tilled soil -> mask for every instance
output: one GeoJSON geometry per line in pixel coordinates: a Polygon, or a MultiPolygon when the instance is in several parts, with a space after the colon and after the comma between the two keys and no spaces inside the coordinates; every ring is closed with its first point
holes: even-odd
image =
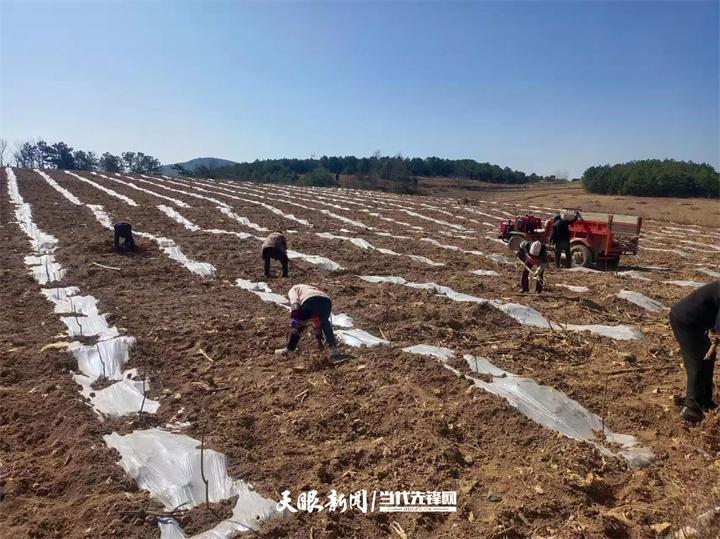
{"type": "MultiPolygon", "coordinates": [[[[151,424],[188,421],[187,434],[199,439],[204,429],[206,446],[227,455],[230,476],[251,482],[263,496],[278,500],[284,490],[350,493],[359,490],[456,490],[459,510],[451,514],[299,513],[263,525],[260,534],[272,537],[398,537],[395,521],[408,537],[649,537],[693,523],[696,516],[720,503],[717,412],[695,429],[681,423],[671,396],[682,391],[685,375],[664,313],[652,314],[614,296],[622,288],[641,292],[669,306],[692,289],[661,283],[665,280],[709,281],[697,264],[717,271],[720,253],[710,248],[687,252],[687,259],[658,250],[623,259],[624,269],[636,268],[649,282],[614,275],[547,270],[548,291],[541,296],[517,294],[519,270],[478,255],[445,250],[419,238],[512,258],[510,251],[490,239],[495,231],[478,223],[494,220],[430,198],[356,195],[333,191],[328,196],[367,204],[384,216],[423,228],[422,233],[359,211],[349,212],[315,203],[309,191],[298,191],[295,200],[267,185],[248,188],[269,204],[310,222],[312,229],[203,185],[210,193],[163,182],[136,185],[185,201],[192,208],[180,208],[150,195],[82,172],[85,177],[132,198],[140,205],[135,208],[59,171],[47,172],[84,203],[103,205],[113,221],[129,220],[135,229],[174,239],[189,258],[214,264],[216,279],[202,279],[162,254],[153,243],[138,237],[139,253],[119,257],[111,249],[111,233],[97,222],[87,207],[72,205],[33,171],[16,170],[19,186],[39,228],[58,237],[57,259],[67,270],[67,282],[96,297],[110,321],[138,340],[129,364],[150,381],[150,396],[162,404],[151,424]],[[351,360],[329,369],[307,336],[298,354],[280,359],[271,352],[285,344],[287,312],[233,285],[235,278],[264,281],[258,240],[188,230],[155,208],[165,203],[201,228],[260,234],[221,214],[213,202],[170,191],[166,187],[218,198],[258,225],[287,231],[291,249],[332,259],[346,269],[330,272],[305,262],[292,262],[290,279],[270,278],[272,290],[284,295],[293,283],[315,283],[332,295],[335,311],[351,314],[357,326],[394,344],[378,349],[344,349],[351,360]],[[502,399],[484,393],[431,358],[403,353],[400,348],[421,343],[452,348],[460,359],[464,353],[487,357],[499,367],[557,388],[604,418],[610,430],[634,435],[657,454],[650,468],[633,471],[621,460],[602,456],[593,446],[568,439],[531,422],[502,399]],[[475,296],[530,305],[557,322],[635,325],[645,333],[644,341],[615,341],[594,335],[527,328],[488,305],[455,302],[424,290],[367,283],[357,275],[398,275],[411,282],[435,282],[475,296]],[[362,250],[346,241],[319,238],[316,231],[363,238],[375,246],[427,257],[445,266],[432,267],[409,258],[362,250]],[[382,203],[386,201],[478,231],[473,240],[441,234],[449,229],[382,203]],[[394,234],[380,237],[315,210],[324,209],[394,234]],[[478,222],[460,220],[420,205],[427,203],[478,222]],[[553,283],[589,286],[590,293],[573,293],[553,283]],[[499,277],[478,277],[469,270],[494,269],[499,277]],[[646,270],[650,266],[668,266],[668,272],[646,270]]],[[[62,339],[62,325],[22,264],[30,245],[14,223],[2,171],[2,210],[4,309],[1,356],[3,497],[0,501],[0,530],[12,537],[158,537],[154,518],[127,517],[122,511],[159,511],[160,507],[125,478],[114,453],[105,447],[101,434],[132,429],[126,420],[101,421],[81,400],[62,349],[41,351],[42,346],[62,339]]],[[[213,524],[212,512],[195,517],[196,532],[213,524]]],[[[646,223],[644,229],[661,233],[667,224],[646,223]]],[[[475,207],[502,217],[493,204],[475,207]]],[[[683,244],[656,237],[670,250],[683,244]]],[[[236,195],[254,200],[243,186],[236,195]]],[[[457,358],[453,364],[469,374],[457,358]]]]}
{"type": "Polygon", "coordinates": [[[121,512],[156,506],[115,464],[117,456],[102,443],[101,436],[105,428],[79,395],[77,386],[70,376],[72,366],[69,354],[57,349],[41,350],[46,344],[67,340],[63,332],[65,328],[53,311],[53,306],[39,293],[37,284],[25,270],[22,258],[30,251],[28,242],[11,220],[12,211],[8,203],[6,187],[3,183],[0,200],[3,218],[0,224],[2,281],[0,328],[0,486],[0,536],[11,538],[29,537],[38,538],[105,537],[120,529],[125,537],[156,537],[156,533],[142,521],[125,518],[121,512]]]}

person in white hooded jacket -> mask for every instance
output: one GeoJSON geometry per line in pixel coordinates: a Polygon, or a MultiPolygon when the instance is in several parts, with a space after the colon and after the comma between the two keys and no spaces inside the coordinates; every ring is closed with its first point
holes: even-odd
{"type": "Polygon", "coordinates": [[[535,290],[538,294],[542,292],[544,281],[544,271],[548,262],[547,247],[539,241],[530,242],[528,241],[523,241],[520,246],[517,253],[517,257],[524,265],[523,272],[521,278],[521,291],[526,294],[529,290],[529,277],[531,270],[536,283],[535,290]]]}
{"type": "Polygon", "coordinates": [[[330,318],[332,309],[332,303],[329,296],[314,286],[305,284],[299,284],[293,286],[288,293],[291,307],[290,316],[290,324],[291,330],[286,347],[275,351],[276,355],[283,355],[292,352],[296,349],[303,331],[308,324],[312,322],[318,344],[322,349],[324,336],[330,350],[331,360],[337,360],[342,356],[338,350],[330,318]]]}

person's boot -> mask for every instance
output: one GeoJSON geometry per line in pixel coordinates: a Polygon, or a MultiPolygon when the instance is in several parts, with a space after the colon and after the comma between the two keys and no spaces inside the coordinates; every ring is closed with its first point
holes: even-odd
{"type": "Polygon", "coordinates": [[[703,409],[693,400],[686,400],[685,406],[681,409],[680,414],[683,419],[691,423],[698,423],[703,420],[704,416],[703,409]]]}
{"type": "Polygon", "coordinates": [[[703,401],[700,405],[700,406],[704,412],[709,412],[717,409],[719,405],[718,405],[712,398],[707,401],[703,401]]]}
{"type": "MultiPolygon", "coordinates": [[[[700,401],[699,404],[700,408],[705,412],[713,411],[713,410],[717,409],[719,405],[712,399],[700,401]]],[[[686,399],[685,395],[677,394],[673,396],[673,401],[676,406],[681,407],[685,406],[686,399]]]]}
{"type": "Polygon", "coordinates": [[[344,360],[342,352],[335,347],[330,347],[330,363],[333,364],[341,363],[344,360]]]}

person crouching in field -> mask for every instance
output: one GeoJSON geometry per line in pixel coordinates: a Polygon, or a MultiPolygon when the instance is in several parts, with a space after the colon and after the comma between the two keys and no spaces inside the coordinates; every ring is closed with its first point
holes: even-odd
{"type": "Polygon", "coordinates": [[[331,360],[338,361],[342,355],[336,347],[336,342],[330,318],[332,309],[332,303],[328,295],[311,285],[301,284],[292,287],[288,293],[291,306],[290,317],[290,324],[291,330],[286,348],[275,350],[275,355],[283,355],[295,351],[303,331],[309,322],[313,322],[315,334],[319,347],[323,347],[323,334],[329,347],[331,360]]]}
{"type": "Polygon", "coordinates": [[[282,268],[282,277],[288,277],[288,270],[289,262],[287,254],[287,243],[283,234],[279,232],[273,232],[262,242],[262,257],[264,260],[264,273],[265,277],[270,277],[270,260],[273,259],[280,261],[282,268]]]}
{"type": "Polygon", "coordinates": [[[704,418],[704,413],[719,407],[713,399],[713,375],[716,358],[717,333],[720,332],[720,279],[700,287],[671,307],[670,314],[670,324],[677,342],[680,346],[687,377],[687,388],[683,407],[680,412],[682,419],[695,424],[704,418]],[[711,342],[708,332],[715,331],[714,342],[711,342]]]}
{"type": "Polygon", "coordinates": [[[114,224],[113,228],[114,230],[114,238],[113,243],[114,249],[118,252],[124,251],[125,252],[130,252],[135,250],[135,243],[133,237],[131,224],[124,222],[119,222],[114,224]]]}
{"type": "Polygon", "coordinates": [[[539,241],[530,242],[528,241],[523,241],[520,246],[517,252],[517,257],[524,265],[521,281],[521,291],[526,294],[529,290],[529,277],[531,270],[536,283],[535,289],[536,293],[541,293],[543,289],[543,278],[545,268],[548,262],[547,247],[539,241]]]}

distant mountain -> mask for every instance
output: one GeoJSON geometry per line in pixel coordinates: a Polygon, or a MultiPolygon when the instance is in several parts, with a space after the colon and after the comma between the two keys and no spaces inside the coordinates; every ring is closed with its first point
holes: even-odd
{"type": "MultiPolygon", "coordinates": [[[[202,158],[197,158],[181,163],[175,163],[194,173],[199,167],[205,167],[212,169],[228,166],[236,163],[232,161],[224,159],[209,157],[200,157],[202,158]]],[[[176,164],[172,164],[170,165],[164,165],[160,170],[160,174],[171,176],[178,176],[178,171],[172,167],[176,164]]]]}

